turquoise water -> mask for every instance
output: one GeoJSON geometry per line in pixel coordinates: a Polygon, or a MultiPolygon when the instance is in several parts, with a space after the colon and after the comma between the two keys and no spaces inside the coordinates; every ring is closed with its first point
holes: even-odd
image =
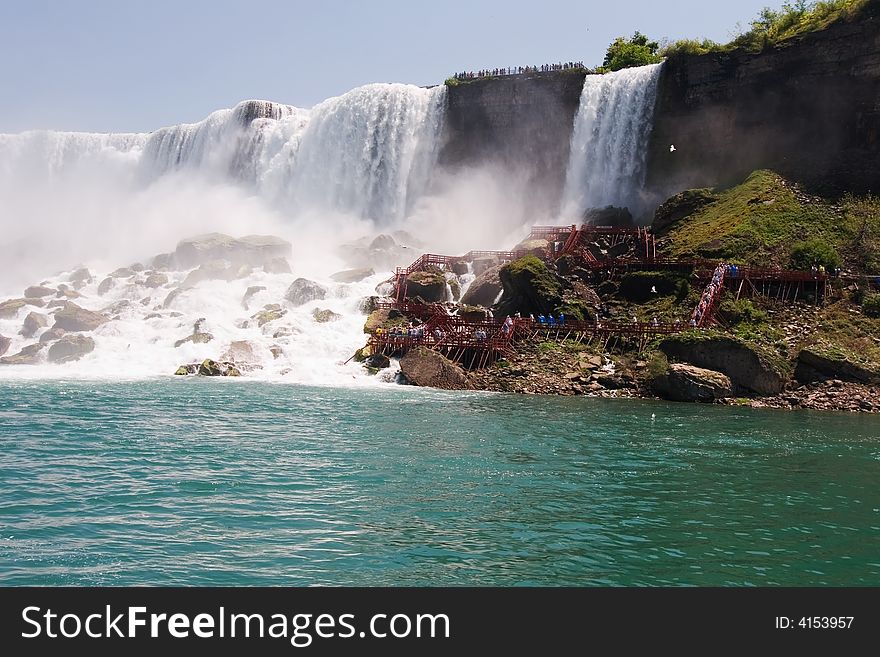
{"type": "Polygon", "coordinates": [[[413,389],[341,389],[189,379],[136,382],[0,382],[0,585],[316,585],[879,585],[880,574],[880,420],[875,416],[773,411],[646,402],[455,393],[413,389]]]}

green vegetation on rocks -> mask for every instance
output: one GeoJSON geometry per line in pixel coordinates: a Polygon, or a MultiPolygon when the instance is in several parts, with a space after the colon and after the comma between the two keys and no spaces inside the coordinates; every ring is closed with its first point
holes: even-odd
{"type": "Polygon", "coordinates": [[[702,257],[764,267],[770,266],[789,267],[794,260],[811,259],[819,255],[833,267],[841,261],[845,267],[860,270],[880,253],[880,199],[871,196],[859,198],[847,196],[836,202],[806,194],[797,186],[771,171],[761,170],[752,173],[743,183],[717,193],[718,199],[672,225],[662,244],[664,253],[674,257],[702,257]]]}

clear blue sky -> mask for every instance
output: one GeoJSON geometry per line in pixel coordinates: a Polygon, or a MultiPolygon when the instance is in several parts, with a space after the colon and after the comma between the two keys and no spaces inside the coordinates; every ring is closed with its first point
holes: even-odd
{"type": "Polygon", "coordinates": [[[779,6],[781,0],[739,0],[733,3],[701,0],[507,1],[414,0],[248,1],[211,0],[0,0],[0,133],[36,128],[95,131],[149,131],[165,125],[199,120],[212,111],[249,98],[264,98],[306,107],[365,83],[394,81],[424,85],[438,83],[457,70],[575,60],[591,66],[600,64],[606,47],[613,38],[639,30],[654,38],[706,37],[726,42],[739,22],[745,26],[764,5],[779,6]]]}

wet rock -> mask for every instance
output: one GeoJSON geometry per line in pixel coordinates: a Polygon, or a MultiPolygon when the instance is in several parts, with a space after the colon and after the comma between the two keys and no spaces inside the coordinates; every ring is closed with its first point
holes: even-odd
{"type": "Polygon", "coordinates": [[[174,264],[174,254],[168,253],[156,255],[150,262],[152,269],[160,271],[167,271],[172,269],[174,264]]]}
{"type": "Polygon", "coordinates": [[[24,297],[29,299],[34,298],[38,298],[48,296],[56,293],[55,289],[40,285],[41,286],[31,286],[25,289],[24,293],[24,297]]]}
{"type": "Polygon", "coordinates": [[[374,269],[370,268],[361,268],[357,269],[350,269],[334,273],[330,277],[334,282],[345,283],[354,283],[359,282],[371,276],[375,275],[374,269]]]}
{"type": "Polygon", "coordinates": [[[314,320],[319,323],[324,323],[333,322],[341,319],[341,315],[328,309],[315,309],[312,313],[314,320]]]}
{"type": "Polygon", "coordinates": [[[49,361],[57,363],[65,363],[77,360],[94,350],[95,346],[94,340],[90,337],[79,334],[67,334],[62,337],[51,345],[48,352],[48,357],[49,361]]]}
{"type": "Polygon", "coordinates": [[[722,373],[689,365],[679,364],[671,364],[665,373],[653,380],[652,387],[660,396],[673,401],[687,401],[708,402],[732,396],[733,392],[731,380],[722,373]]]}
{"type": "Polygon", "coordinates": [[[166,297],[162,305],[163,309],[171,307],[175,300],[184,292],[192,288],[181,286],[171,291],[166,297]]]}
{"type": "Polygon", "coordinates": [[[268,348],[273,357],[276,360],[282,356],[284,352],[282,347],[278,345],[272,345],[268,348]]]}
{"type": "Polygon", "coordinates": [[[110,277],[115,278],[129,278],[135,275],[135,272],[131,268],[127,267],[123,267],[115,270],[109,274],[110,277]]]}
{"type": "Polygon", "coordinates": [[[442,302],[446,300],[447,281],[443,273],[439,270],[431,269],[432,270],[414,272],[408,275],[406,281],[406,298],[411,299],[418,297],[429,303],[442,302]]]}
{"type": "Polygon", "coordinates": [[[198,374],[205,376],[241,376],[241,372],[235,366],[233,363],[225,362],[218,362],[211,359],[206,359],[198,366],[198,374]]]}
{"type": "Polygon", "coordinates": [[[290,243],[278,237],[261,235],[251,235],[237,239],[220,233],[212,233],[182,240],[177,246],[174,253],[174,261],[177,268],[186,269],[194,267],[216,260],[224,260],[237,264],[260,266],[275,258],[287,258],[292,250],[290,243]]]}
{"type": "Polygon", "coordinates": [[[40,353],[46,344],[35,343],[27,346],[14,355],[0,358],[0,364],[13,365],[30,365],[40,363],[40,353]]]}
{"type": "Polygon", "coordinates": [[[26,316],[21,333],[25,338],[32,338],[40,329],[45,328],[48,324],[48,320],[46,316],[35,312],[31,312],[26,316]]]}
{"type": "Polygon", "coordinates": [[[221,361],[233,363],[241,369],[254,369],[259,368],[260,359],[256,352],[253,344],[247,341],[242,340],[240,341],[233,341],[221,356],[221,361]]]}
{"type": "Polygon", "coordinates": [[[285,299],[295,306],[300,306],[315,300],[323,300],[327,294],[327,289],[316,282],[303,278],[297,278],[291,285],[285,293],[285,299]]]}
{"type": "Polygon", "coordinates": [[[459,276],[466,275],[469,271],[468,263],[462,260],[458,260],[453,262],[451,266],[452,272],[459,276]]]}
{"type": "Polygon", "coordinates": [[[6,319],[15,317],[20,309],[29,304],[34,299],[27,299],[22,298],[18,299],[11,299],[0,303],[0,319],[6,319]]]}
{"type": "Polygon", "coordinates": [[[97,292],[99,296],[102,296],[109,292],[115,284],[115,279],[112,277],[107,277],[99,284],[97,292]]]}
{"type": "Polygon", "coordinates": [[[624,227],[633,227],[635,224],[632,216],[628,208],[622,208],[608,205],[602,208],[590,208],[586,210],[583,216],[583,222],[590,225],[599,226],[624,227]]]}
{"type": "Polygon", "coordinates": [[[361,313],[368,315],[377,310],[378,306],[379,297],[375,296],[369,296],[371,297],[366,297],[360,301],[358,308],[361,313]]]}
{"type": "Polygon", "coordinates": [[[483,307],[477,306],[463,305],[459,307],[458,314],[461,318],[469,322],[480,322],[488,320],[488,309],[483,307]]]}
{"type": "Polygon", "coordinates": [[[169,280],[168,276],[166,274],[159,272],[151,272],[144,282],[143,285],[148,288],[158,288],[168,284],[169,280]]]}
{"type": "Polygon", "coordinates": [[[468,288],[461,300],[462,304],[473,306],[492,306],[502,291],[502,285],[500,277],[502,265],[497,265],[487,269],[475,278],[468,288]]]}
{"type": "Polygon", "coordinates": [[[174,374],[178,376],[194,375],[198,374],[200,365],[198,362],[193,364],[188,364],[182,365],[176,370],[174,374]]]}
{"type": "Polygon", "coordinates": [[[7,337],[0,335],[0,356],[3,356],[8,350],[12,342],[11,338],[7,338],[7,337]]]}
{"type": "Polygon", "coordinates": [[[369,368],[375,370],[384,369],[390,367],[390,359],[386,356],[382,354],[372,354],[364,360],[364,365],[369,368]]]}
{"type": "Polygon", "coordinates": [[[92,276],[90,272],[87,268],[79,268],[71,274],[68,280],[73,283],[75,288],[78,289],[91,282],[92,280],[92,276]]]}
{"type": "Polygon", "coordinates": [[[82,297],[82,294],[64,284],[58,285],[58,290],[55,296],[61,299],[68,299],[66,300],[74,299],[82,297]]]}
{"type": "Polygon", "coordinates": [[[104,315],[84,309],[73,303],[68,301],[58,310],[54,313],[55,321],[53,328],[59,328],[71,332],[92,331],[109,320],[104,315]]]}
{"type": "Polygon", "coordinates": [[[263,269],[266,273],[273,274],[288,274],[292,273],[288,260],[284,257],[277,257],[269,260],[263,265],[263,269]]]}
{"type": "Polygon", "coordinates": [[[248,304],[251,298],[258,293],[267,289],[265,286],[249,286],[246,291],[244,295],[242,300],[242,304],[246,310],[248,308],[248,304]]]}
{"type": "Polygon", "coordinates": [[[512,314],[519,312],[525,316],[551,313],[562,303],[561,286],[556,277],[541,260],[531,255],[519,259],[502,267],[499,275],[504,291],[499,307],[503,314],[512,314]]]}
{"type": "Polygon", "coordinates": [[[473,385],[464,371],[460,367],[437,352],[420,346],[412,349],[400,359],[401,375],[406,382],[413,385],[454,390],[464,390],[473,389],[473,385]]]}
{"type": "Polygon", "coordinates": [[[255,320],[259,328],[270,322],[280,319],[285,315],[287,311],[281,308],[280,304],[268,304],[260,311],[253,315],[251,319],[255,320]]]}
{"type": "Polygon", "coordinates": [[[208,343],[214,339],[214,337],[211,333],[205,332],[197,332],[186,337],[176,341],[173,345],[177,348],[187,343],[200,344],[208,343]]]}
{"type": "Polygon", "coordinates": [[[66,331],[60,328],[50,328],[42,333],[39,339],[39,343],[45,344],[59,339],[65,335],[66,331]]]}

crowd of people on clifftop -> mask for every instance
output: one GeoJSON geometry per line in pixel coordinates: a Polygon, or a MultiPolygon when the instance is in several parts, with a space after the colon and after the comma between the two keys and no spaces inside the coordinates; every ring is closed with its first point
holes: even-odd
{"type": "Polygon", "coordinates": [[[541,72],[542,73],[575,69],[587,70],[583,62],[563,62],[565,63],[546,64],[539,66],[511,67],[507,67],[460,72],[453,75],[454,79],[462,81],[480,78],[507,76],[541,72]]]}

